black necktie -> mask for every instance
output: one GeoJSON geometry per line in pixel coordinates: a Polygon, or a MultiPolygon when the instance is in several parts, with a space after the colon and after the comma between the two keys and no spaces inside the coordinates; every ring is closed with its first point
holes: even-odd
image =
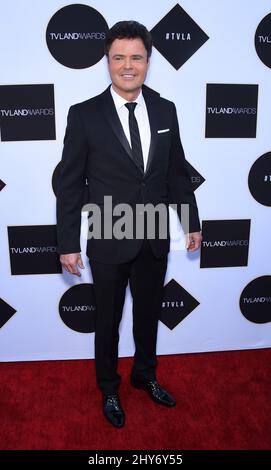
{"type": "Polygon", "coordinates": [[[135,108],[137,104],[136,102],[130,102],[125,104],[129,111],[129,124],[131,143],[133,157],[135,161],[140,167],[141,168],[143,172],[144,170],[144,165],[142,147],[141,142],[138,125],[134,112],[135,108]]]}

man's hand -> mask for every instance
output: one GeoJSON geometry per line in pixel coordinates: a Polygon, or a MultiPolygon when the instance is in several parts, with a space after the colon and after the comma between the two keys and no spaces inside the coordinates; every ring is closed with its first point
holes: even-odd
{"type": "Polygon", "coordinates": [[[78,276],[82,276],[78,269],[78,265],[81,269],[84,269],[84,266],[80,253],[73,253],[71,254],[64,254],[60,255],[60,261],[64,269],[68,272],[72,274],[74,274],[78,276]]]}
{"type": "Polygon", "coordinates": [[[195,251],[199,248],[201,244],[202,238],[201,232],[193,232],[186,235],[186,250],[190,252],[195,251]]]}

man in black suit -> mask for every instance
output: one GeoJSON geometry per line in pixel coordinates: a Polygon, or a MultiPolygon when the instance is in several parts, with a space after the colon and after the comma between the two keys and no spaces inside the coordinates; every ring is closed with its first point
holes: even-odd
{"type": "MultiPolygon", "coordinates": [[[[107,419],[116,427],[123,427],[125,419],[118,392],[120,377],[117,372],[119,328],[128,280],[133,300],[133,330],[135,345],[134,365],[131,374],[131,385],[146,391],[155,402],[167,406],[175,406],[175,399],[156,381],[156,345],[158,320],[161,309],[164,279],[167,265],[167,254],[169,250],[168,215],[168,204],[175,204],[180,219],[183,203],[189,207],[189,221],[182,221],[186,233],[188,251],[195,251],[200,245],[201,239],[200,226],[196,202],[187,171],[185,159],[180,139],[175,105],[144,85],[152,47],[151,35],[144,26],[134,21],[121,21],[109,30],[105,43],[105,48],[112,85],[101,94],[70,108],[64,144],[57,202],[58,248],[62,265],[70,273],[80,275],[79,268],[84,268],[80,253],[80,236],[81,214],[85,190],[85,180],[88,179],[88,202],[99,209],[103,217],[101,232],[94,230],[88,239],[87,248],[95,291],[97,310],[95,341],[95,359],[97,382],[103,394],[103,411],[107,419]],[[124,204],[128,205],[132,214],[129,226],[132,230],[128,236],[120,237],[117,230],[108,235],[105,228],[110,216],[115,228],[121,221],[124,204]],[[153,211],[149,229],[149,221],[145,210],[147,206],[164,208],[161,213],[153,211]],[[164,226],[161,232],[160,221],[164,226]],[[137,232],[143,227],[142,234],[137,232]]],[[[92,218],[92,227],[98,221],[92,218]]]]}

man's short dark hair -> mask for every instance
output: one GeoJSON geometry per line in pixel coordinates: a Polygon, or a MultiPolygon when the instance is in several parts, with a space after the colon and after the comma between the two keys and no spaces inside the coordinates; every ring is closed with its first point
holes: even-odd
{"type": "Polygon", "coordinates": [[[117,23],[109,29],[106,35],[105,44],[105,53],[108,58],[109,51],[112,44],[116,39],[125,39],[123,38],[133,39],[140,38],[143,42],[144,45],[147,52],[148,59],[151,55],[152,49],[152,39],[151,34],[144,25],[136,21],[121,21],[117,23]]]}

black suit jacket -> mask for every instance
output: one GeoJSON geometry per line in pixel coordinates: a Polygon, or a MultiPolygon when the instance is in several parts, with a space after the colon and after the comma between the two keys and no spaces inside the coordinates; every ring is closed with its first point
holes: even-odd
{"type": "MultiPolygon", "coordinates": [[[[143,85],[142,89],[148,113],[151,132],[151,139],[147,167],[144,173],[132,158],[131,150],[118,116],[109,87],[101,94],[84,102],[71,106],[69,111],[63,151],[61,169],[57,193],[57,218],[58,252],[63,254],[80,252],[80,240],[81,210],[84,200],[86,177],[88,181],[88,202],[97,204],[103,212],[104,196],[112,196],[113,206],[120,203],[125,203],[133,207],[137,204],[177,203],[179,219],[181,215],[181,203],[189,204],[190,212],[190,223],[187,231],[195,232],[200,230],[200,226],[196,202],[187,170],[184,154],[180,139],[175,104],[160,97],[158,93],[143,85]],[[157,131],[166,129],[170,130],[159,134],[157,131]]],[[[87,253],[90,259],[106,263],[123,263],[133,258],[140,249],[142,241],[135,238],[119,240],[114,239],[89,239],[87,245],[87,253]]],[[[169,236],[165,239],[156,238],[150,241],[153,253],[157,257],[164,256],[169,250],[169,236]]]]}

